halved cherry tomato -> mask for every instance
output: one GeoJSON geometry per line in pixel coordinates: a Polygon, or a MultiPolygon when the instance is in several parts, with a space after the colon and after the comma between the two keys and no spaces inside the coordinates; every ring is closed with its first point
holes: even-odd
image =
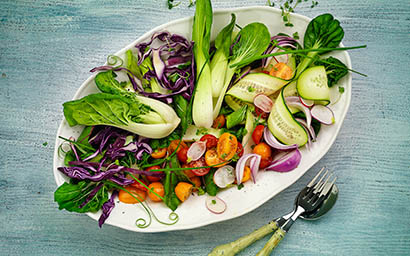
{"type": "Polygon", "coordinates": [[[207,150],[205,154],[205,161],[208,166],[219,167],[221,167],[227,164],[228,162],[223,163],[224,161],[219,158],[217,152],[214,148],[207,150]],[[223,164],[220,164],[221,163],[223,164]]]}
{"type": "Polygon", "coordinates": [[[139,183],[138,181],[134,180],[134,181],[135,182],[130,185],[132,186],[143,191],[147,191],[148,183],[141,179],[137,179],[140,181],[139,183]],[[140,182],[142,182],[142,183],[146,185],[147,186],[142,185],[140,182]]]}
{"type": "Polygon", "coordinates": [[[189,183],[185,182],[179,182],[175,188],[175,193],[179,200],[180,200],[183,202],[189,197],[192,191],[193,187],[193,185],[189,183]]]}
{"type": "Polygon", "coordinates": [[[261,142],[254,147],[253,152],[254,153],[260,155],[262,159],[266,159],[270,158],[272,154],[272,150],[271,150],[270,146],[263,142],[261,142]]]}
{"type": "Polygon", "coordinates": [[[285,64],[285,63],[280,62],[274,65],[274,67],[270,70],[269,74],[276,77],[286,80],[288,80],[292,78],[293,72],[292,68],[285,64]]]}
{"type": "Polygon", "coordinates": [[[128,193],[126,191],[120,190],[119,193],[119,200],[124,203],[130,204],[134,204],[139,203],[145,201],[146,197],[146,192],[138,189],[132,186],[125,186],[127,187],[123,187],[127,190],[133,195],[137,198],[140,200],[138,200],[133,197],[128,193]]]}
{"type": "Polygon", "coordinates": [[[270,158],[262,158],[259,166],[259,169],[263,169],[269,166],[272,161],[273,160],[269,157],[270,158]]]}
{"type": "Polygon", "coordinates": [[[210,134],[206,134],[201,137],[200,141],[206,141],[206,145],[207,149],[209,149],[217,146],[218,140],[215,136],[210,134]]]}
{"type": "MultiPolygon", "coordinates": [[[[197,176],[193,173],[191,169],[187,169],[189,170],[184,170],[185,175],[189,178],[195,177],[197,176]]],[[[191,168],[190,164],[184,164],[183,163],[182,168],[191,168]]]]}
{"type": "Polygon", "coordinates": [[[178,147],[177,154],[178,152],[178,151],[182,149],[183,148],[188,148],[188,147],[184,141],[183,143],[183,141],[179,144],[179,140],[173,140],[168,147],[168,153],[171,154],[175,151],[177,147],[178,147]],[[179,145],[179,148],[178,146],[179,145]]]}
{"type": "Polygon", "coordinates": [[[242,145],[238,140],[238,144],[237,148],[236,153],[239,157],[242,157],[244,153],[244,150],[242,145]]]}
{"type": "Polygon", "coordinates": [[[225,133],[220,136],[220,137],[218,141],[217,148],[217,153],[219,158],[224,161],[230,160],[235,154],[238,146],[238,142],[236,137],[233,135],[229,133],[225,133]]]}
{"type": "MultiPolygon", "coordinates": [[[[160,177],[148,176],[147,174],[146,178],[147,178],[149,182],[153,182],[161,180],[161,178],[160,177]]],[[[161,169],[161,167],[157,165],[149,167],[145,170],[147,171],[151,171],[159,169],[161,169]]]]}
{"type": "Polygon", "coordinates": [[[167,148],[161,148],[154,150],[152,154],[151,152],[151,157],[155,158],[153,159],[157,159],[164,158],[165,157],[167,152],[167,148]]]}
{"type": "Polygon", "coordinates": [[[188,148],[186,147],[185,147],[181,148],[181,149],[177,151],[177,156],[179,161],[183,163],[186,163],[188,158],[187,156],[188,148]]]}
{"type": "Polygon", "coordinates": [[[269,118],[268,117],[268,113],[265,112],[259,108],[255,106],[255,115],[260,118],[265,119],[269,118]]]}
{"type": "Polygon", "coordinates": [[[254,130],[252,134],[252,138],[255,144],[259,144],[263,135],[264,127],[264,125],[257,125],[254,130]]]}
{"type": "Polygon", "coordinates": [[[214,121],[212,127],[215,128],[219,129],[223,127],[224,127],[225,123],[226,120],[224,115],[218,115],[216,119],[214,121]]]}
{"type": "Polygon", "coordinates": [[[164,186],[159,182],[154,182],[149,185],[150,190],[148,190],[148,195],[151,200],[155,202],[159,202],[163,200],[155,194],[157,194],[162,197],[163,197],[165,193],[164,188],[164,186]],[[154,192],[156,193],[153,193],[154,192]]]}
{"type": "Polygon", "coordinates": [[[250,167],[246,166],[245,167],[244,172],[242,180],[242,184],[243,183],[249,180],[251,176],[251,172],[250,167]]]}
{"type": "MultiPolygon", "coordinates": [[[[195,161],[193,161],[189,163],[189,167],[193,168],[198,167],[202,167],[206,166],[206,163],[204,157],[201,157],[201,158],[195,161]]],[[[207,174],[210,170],[210,168],[200,168],[198,169],[191,169],[192,173],[193,173],[197,176],[203,176],[207,174]]]]}

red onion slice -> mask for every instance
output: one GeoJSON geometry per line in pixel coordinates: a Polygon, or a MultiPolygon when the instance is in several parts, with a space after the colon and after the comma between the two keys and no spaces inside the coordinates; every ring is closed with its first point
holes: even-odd
{"type": "Polygon", "coordinates": [[[270,113],[272,109],[273,105],[273,103],[271,99],[267,96],[264,94],[259,94],[254,97],[254,105],[259,108],[266,113],[270,113]]]}
{"type": "Polygon", "coordinates": [[[308,127],[310,127],[311,123],[312,115],[310,109],[303,105],[300,101],[299,97],[293,96],[289,97],[286,97],[286,104],[291,107],[293,107],[299,109],[305,113],[303,114],[305,114],[308,127]]]}
{"type": "Polygon", "coordinates": [[[286,172],[290,171],[296,168],[299,164],[302,156],[298,148],[294,150],[285,155],[281,158],[271,163],[265,170],[269,171],[286,172]]]}
{"type": "Polygon", "coordinates": [[[239,184],[242,182],[244,171],[247,161],[252,159],[253,158],[260,159],[258,160],[254,160],[257,162],[252,161],[251,166],[250,164],[251,173],[253,180],[255,183],[256,175],[259,169],[259,165],[261,158],[261,156],[256,154],[244,154],[238,161],[236,167],[236,176],[237,184],[239,184]]]}
{"type": "Polygon", "coordinates": [[[227,165],[222,167],[221,167],[214,173],[213,180],[215,184],[216,185],[221,188],[225,188],[229,185],[233,183],[235,180],[235,175],[234,171],[235,171],[234,167],[230,166],[231,165],[227,165]]]}
{"type": "Polygon", "coordinates": [[[303,126],[307,129],[308,133],[312,139],[312,141],[315,141],[317,137],[315,132],[312,126],[308,127],[306,121],[303,119],[299,118],[295,118],[295,120],[302,124],[302,126],[303,126]]]}
{"type": "Polygon", "coordinates": [[[195,161],[202,157],[206,150],[206,141],[197,141],[190,146],[187,152],[188,161],[195,161]]]}
{"type": "Polygon", "coordinates": [[[257,156],[250,159],[250,163],[251,175],[253,182],[256,183],[256,176],[259,170],[259,168],[261,160],[261,156],[259,155],[257,155],[257,156]]]}
{"type": "Polygon", "coordinates": [[[223,213],[226,209],[226,204],[223,200],[216,196],[208,196],[205,201],[206,207],[209,211],[213,212],[211,213],[219,214],[223,213]]]}
{"type": "Polygon", "coordinates": [[[298,148],[298,144],[288,145],[283,144],[278,141],[270,131],[268,128],[269,127],[265,127],[263,136],[266,143],[270,146],[276,149],[282,150],[286,150],[298,148]]]}
{"type": "Polygon", "coordinates": [[[332,110],[329,108],[325,106],[321,105],[315,105],[311,110],[311,114],[315,119],[324,124],[327,125],[333,124],[335,122],[335,118],[332,110]]]}

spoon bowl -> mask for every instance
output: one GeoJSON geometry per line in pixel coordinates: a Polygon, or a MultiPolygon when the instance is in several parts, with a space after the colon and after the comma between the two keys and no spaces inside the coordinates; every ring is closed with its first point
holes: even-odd
{"type": "Polygon", "coordinates": [[[317,209],[311,212],[306,212],[304,213],[300,216],[299,217],[305,220],[315,220],[320,218],[324,215],[330,211],[337,201],[339,190],[335,183],[333,186],[327,197],[321,204],[317,209]]]}

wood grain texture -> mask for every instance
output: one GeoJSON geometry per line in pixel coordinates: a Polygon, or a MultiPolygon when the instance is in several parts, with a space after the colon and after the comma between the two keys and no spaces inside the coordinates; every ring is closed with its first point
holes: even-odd
{"type": "MultiPolygon", "coordinates": [[[[187,7],[189,1],[185,1],[177,8],[168,11],[164,0],[92,1],[51,0],[47,1],[23,0],[2,0],[0,4],[0,245],[0,255],[109,255],[206,255],[214,246],[232,241],[290,210],[296,194],[314,173],[309,172],[293,185],[257,209],[242,217],[192,230],[152,234],[133,233],[108,225],[99,230],[96,222],[84,215],[59,211],[53,200],[53,193],[56,188],[52,173],[54,139],[59,123],[62,119],[62,103],[72,98],[76,90],[89,75],[88,70],[103,63],[107,55],[115,52],[156,26],[174,19],[193,15],[194,9],[187,7]]],[[[335,207],[329,215],[315,222],[298,221],[273,254],[282,255],[410,255],[410,88],[410,1],[356,0],[322,0],[315,9],[309,8],[309,4],[301,5],[297,12],[310,17],[329,11],[340,20],[345,31],[344,44],[348,46],[366,44],[369,48],[351,52],[353,67],[367,74],[367,78],[353,75],[352,103],[337,140],[325,157],[313,169],[326,165],[337,172],[340,197],[335,207]]],[[[266,1],[222,0],[213,2],[214,8],[235,7],[250,5],[265,5],[266,1]]],[[[255,255],[266,242],[266,237],[240,254],[255,255]]]]}

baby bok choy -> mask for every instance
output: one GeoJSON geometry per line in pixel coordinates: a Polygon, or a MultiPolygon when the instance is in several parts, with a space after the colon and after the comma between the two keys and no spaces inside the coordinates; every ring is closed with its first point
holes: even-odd
{"type": "Polygon", "coordinates": [[[230,51],[230,47],[232,42],[232,32],[234,28],[236,17],[233,13],[232,16],[231,22],[224,28],[218,34],[215,40],[215,46],[216,50],[210,64],[211,69],[212,85],[212,94],[213,98],[217,98],[219,96],[224,84],[230,51]]]}
{"type": "Polygon", "coordinates": [[[216,103],[214,107],[213,114],[213,118],[217,117],[220,111],[225,94],[232,78],[235,73],[243,67],[251,63],[255,57],[260,56],[266,49],[271,41],[269,32],[266,26],[261,23],[255,22],[249,24],[242,28],[236,37],[235,42],[232,48],[232,53],[230,57],[227,69],[225,74],[224,85],[220,93],[216,103]],[[240,63],[240,65],[236,65],[240,63]]]}
{"type": "Polygon", "coordinates": [[[138,95],[134,92],[128,90],[127,84],[118,82],[115,78],[114,71],[100,72],[95,79],[96,86],[104,93],[91,94],[81,99],[67,102],[63,104],[65,117],[70,126],[79,125],[85,125],[89,126],[100,125],[105,125],[117,127],[145,137],[154,138],[162,138],[167,136],[173,132],[180,122],[180,119],[172,108],[163,102],[150,98],[138,95]]]}
{"type": "Polygon", "coordinates": [[[192,117],[196,126],[210,128],[213,122],[212,86],[211,81],[211,71],[209,63],[210,34],[211,32],[213,13],[212,15],[212,8],[210,0],[196,0],[196,9],[193,26],[192,39],[194,42],[194,56],[196,64],[196,85],[192,109],[192,117]]]}

